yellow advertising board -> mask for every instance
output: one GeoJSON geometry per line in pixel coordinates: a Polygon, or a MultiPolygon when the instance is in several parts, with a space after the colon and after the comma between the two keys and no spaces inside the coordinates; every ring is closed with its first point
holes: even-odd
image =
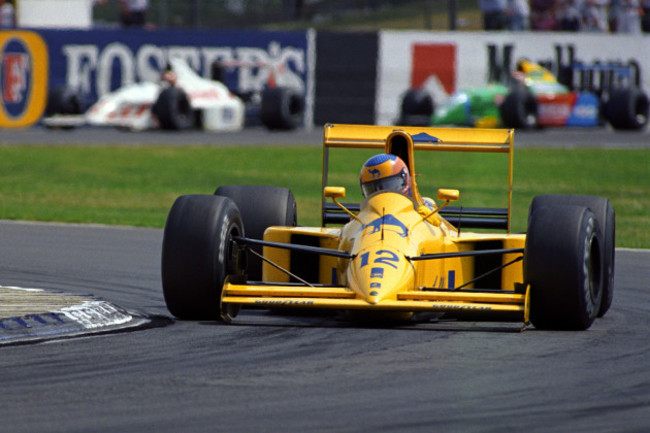
{"type": "Polygon", "coordinates": [[[49,64],[47,45],[41,36],[33,31],[0,31],[0,55],[1,59],[0,74],[0,128],[21,128],[30,126],[40,119],[46,106],[48,90],[49,64]]]}

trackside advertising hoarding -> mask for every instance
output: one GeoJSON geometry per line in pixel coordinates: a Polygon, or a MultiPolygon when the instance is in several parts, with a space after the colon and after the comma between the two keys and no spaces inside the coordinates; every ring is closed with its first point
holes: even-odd
{"type": "Polygon", "coordinates": [[[571,50],[574,60],[585,64],[617,62],[623,65],[633,64],[640,74],[641,84],[646,93],[650,93],[650,36],[638,35],[633,36],[589,33],[489,32],[470,33],[393,31],[381,31],[379,35],[379,51],[375,123],[382,125],[394,124],[399,115],[401,96],[409,87],[425,87],[433,94],[436,103],[442,102],[453,92],[466,88],[486,86],[490,72],[507,73],[515,67],[517,60],[524,58],[548,63],[555,72],[559,63],[568,64],[571,50]]]}
{"type": "Polygon", "coordinates": [[[300,89],[305,97],[305,125],[312,125],[315,113],[317,126],[334,121],[392,125],[398,117],[402,94],[410,87],[426,87],[439,105],[455,90],[486,85],[491,74],[507,74],[521,57],[544,62],[556,73],[559,64],[567,65],[571,58],[584,64],[617,62],[623,65],[634,65],[642,88],[650,95],[650,36],[573,33],[555,33],[382,31],[377,33],[324,33],[317,35],[315,31],[227,31],[118,29],[86,30],[21,29],[17,30],[0,30],[0,128],[27,127],[37,122],[43,115],[49,90],[62,86],[77,90],[87,107],[101,96],[133,82],[157,81],[170,58],[181,57],[200,75],[210,78],[213,74],[212,66],[218,60],[225,65],[222,77],[229,89],[241,94],[254,94],[268,85],[284,85],[300,89]]]}
{"type": "Polygon", "coordinates": [[[267,85],[286,85],[300,89],[306,98],[307,112],[311,113],[313,86],[312,82],[314,59],[313,32],[219,31],[173,30],[157,31],[113,29],[101,30],[39,30],[0,31],[0,53],[2,57],[0,127],[22,127],[31,125],[42,116],[48,90],[65,85],[78,91],[86,104],[94,103],[100,96],[134,82],[158,81],[170,58],[179,56],[203,77],[211,77],[213,64],[218,61],[225,65],[223,77],[226,85],[237,93],[251,93],[260,91],[267,85]]]}

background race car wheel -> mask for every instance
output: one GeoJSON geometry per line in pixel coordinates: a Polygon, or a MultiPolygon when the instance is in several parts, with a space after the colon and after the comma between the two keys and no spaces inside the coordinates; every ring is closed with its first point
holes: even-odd
{"type": "Polygon", "coordinates": [[[503,125],[510,128],[532,129],[538,127],[538,105],[534,96],[529,90],[522,86],[515,86],[506,97],[499,108],[503,125]]]}
{"type": "Polygon", "coordinates": [[[170,86],[162,91],[158,97],[152,108],[152,112],[158,120],[162,129],[169,130],[181,130],[188,129],[194,126],[196,119],[195,114],[191,106],[186,93],[181,89],[174,86],[170,86]]]}
{"type": "Polygon", "coordinates": [[[431,126],[431,117],[434,113],[435,107],[434,101],[432,97],[426,90],[418,88],[411,88],[402,96],[400,116],[397,124],[407,126],[431,126]]]}
{"type": "Polygon", "coordinates": [[[276,129],[287,130],[295,129],[301,124],[304,110],[304,106],[302,98],[298,91],[290,88],[282,87],[266,89],[262,94],[262,99],[260,111],[260,118],[263,125],[272,130],[276,129]]]}
{"type": "Polygon", "coordinates": [[[629,130],[636,130],[644,128],[648,124],[649,108],[649,100],[647,95],[639,89],[635,88],[628,88],[624,89],[616,89],[611,91],[609,98],[605,106],[605,117],[614,129],[629,130]]]}
{"type": "MultiPolygon", "coordinates": [[[[82,114],[83,110],[81,99],[78,93],[69,87],[65,86],[55,88],[49,92],[44,115],[46,118],[58,115],[78,115],[82,114]]],[[[62,129],[68,129],[72,128],[71,126],[67,126],[62,129]]]]}
{"type": "Polygon", "coordinates": [[[231,247],[231,237],[244,235],[244,230],[239,211],[234,202],[226,197],[210,195],[185,195],[178,198],[173,205],[168,216],[164,231],[162,253],[162,282],[164,298],[168,309],[175,317],[191,320],[220,319],[220,299],[223,282],[227,275],[239,273],[237,266],[236,254],[231,247]]]}
{"type": "Polygon", "coordinates": [[[541,195],[534,198],[529,209],[529,216],[538,209],[556,205],[575,205],[587,207],[593,212],[596,217],[601,233],[602,240],[601,249],[602,266],[603,270],[602,287],[603,294],[599,310],[598,317],[604,316],[612,304],[614,292],[615,260],[615,211],[609,200],[603,197],[584,195],[541,195]]]}
{"type": "Polygon", "coordinates": [[[45,112],[45,116],[52,116],[58,114],[74,115],[82,113],[81,101],[79,95],[72,89],[66,86],[63,86],[52,89],[49,93],[45,112]]]}
{"type": "Polygon", "coordinates": [[[538,208],[530,215],[524,255],[524,280],[531,286],[530,319],[535,328],[545,329],[583,330],[589,328],[598,314],[602,295],[602,273],[600,253],[601,238],[598,223],[592,211],[583,206],[559,205],[538,208]]]}
{"type": "MultiPolygon", "coordinates": [[[[295,198],[289,189],[270,186],[232,185],[220,186],[215,192],[215,195],[228,197],[235,202],[240,211],[247,237],[255,239],[263,239],[264,231],[271,226],[297,226],[297,210],[295,198]]],[[[249,251],[247,259],[248,263],[246,270],[249,280],[256,281],[262,281],[262,260],[249,251]]],[[[251,248],[261,254],[263,247],[256,246],[251,248]]]]}

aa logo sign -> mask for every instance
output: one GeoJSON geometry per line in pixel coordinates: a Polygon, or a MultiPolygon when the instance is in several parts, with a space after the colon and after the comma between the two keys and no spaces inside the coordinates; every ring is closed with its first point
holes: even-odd
{"type": "Polygon", "coordinates": [[[38,121],[42,115],[47,101],[49,67],[47,47],[42,38],[37,33],[26,31],[0,31],[0,128],[14,128],[27,127],[38,121]]]}
{"type": "Polygon", "coordinates": [[[426,82],[433,77],[435,77],[448,95],[454,92],[456,87],[456,46],[451,44],[433,44],[415,43],[412,47],[412,60],[411,87],[418,88],[426,85],[426,82]]]}

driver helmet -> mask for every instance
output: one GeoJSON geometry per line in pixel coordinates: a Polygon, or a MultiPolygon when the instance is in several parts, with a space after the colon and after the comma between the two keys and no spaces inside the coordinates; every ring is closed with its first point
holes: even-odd
{"type": "Polygon", "coordinates": [[[395,155],[389,154],[379,154],[370,158],[363,164],[360,175],[360,182],[363,195],[367,197],[371,194],[378,191],[391,191],[401,193],[410,196],[411,192],[410,184],[411,184],[409,172],[407,167],[403,160],[395,155]]]}

